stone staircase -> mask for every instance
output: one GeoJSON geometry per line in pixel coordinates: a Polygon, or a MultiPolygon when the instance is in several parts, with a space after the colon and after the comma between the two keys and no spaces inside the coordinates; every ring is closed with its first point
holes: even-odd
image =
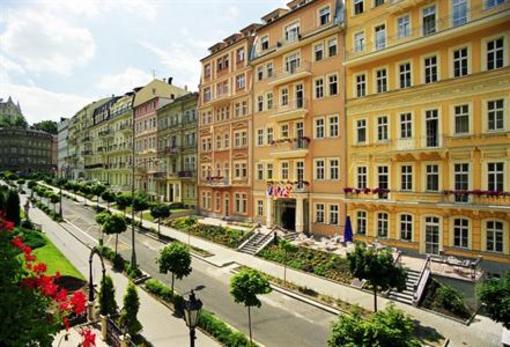
{"type": "Polygon", "coordinates": [[[267,233],[267,234],[259,232],[255,232],[252,237],[251,237],[238,248],[238,251],[242,253],[253,255],[257,254],[260,251],[273,239],[273,233],[267,233]]]}
{"type": "Polygon", "coordinates": [[[297,232],[289,232],[285,234],[281,237],[284,239],[285,239],[289,241],[293,241],[297,238],[298,234],[297,232]]]}
{"type": "Polygon", "coordinates": [[[415,304],[414,303],[414,299],[415,289],[417,285],[420,278],[420,272],[406,268],[407,273],[406,288],[403,292],[398,292],[395,290],[390,290],[387,294],[387,298],[390,299],[411,305],[415,304]]]}

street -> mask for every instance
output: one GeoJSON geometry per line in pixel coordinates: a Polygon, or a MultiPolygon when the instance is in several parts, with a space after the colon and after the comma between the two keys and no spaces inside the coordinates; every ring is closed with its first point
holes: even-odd
{"type": "MultiPolygon", "coordinates": [[[[325,346],[331,323],[336,319],[334,315],[276,292],[261,297],[262,308],[252,310],[253,335],[256,340],[265,346],[325,346]]],[[[207,309],[215,313],[229,324],[248,334],[246,309],[241,305],[235,303],[229,292],[229,279],[231,275],[231,267],[218,268],[193,257],[192,264],[193,270],[191,275],[181,281],[176,281],[176,291],[184,292],[200,284],[206,286],[198,295],[207,309]]],[[[87,232],[87,236],[77,229],[71,231],[85,242],[92,243],[91,237],[95,239],[99,238],[101,234],[98,226],[95,222],[95,212],[79,203],[66,199],[63,205],[64,217],[80,229],[87,232]]],[[[137,232],[136,239],[138,265],[154,277],[170,285],[170,276],[159,274],[157,265],[155,261],[159,251],[164,245],[158,241],[137,232]]],[[[119,236],[119,251],[126,260],[131,258],[131,229],[127,231],[119,236]]],[[[114,244],[114,237],[105,236],[106,243],[113,248],[114,244]]]]}

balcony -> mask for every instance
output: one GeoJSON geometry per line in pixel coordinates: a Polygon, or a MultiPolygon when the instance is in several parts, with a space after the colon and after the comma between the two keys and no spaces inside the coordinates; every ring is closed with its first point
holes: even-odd
{"type": "Polygon", "coordinates": [[[389,147],[389,152],[394,155],[402,155],[406,156],[410,154],[416,157],[418,157],[423,154],[435,154],[444,157],[448,150],[446,145],[447,137],[443,135],[430,135],[428,136],[414,137],[407,139],[397,139],[385,142],[389,147]]]}
{"type": "Polygon", "coordinates": [[[101,137],[110,138],[114,136],[114,132],[110,130],[103,130],[105,131],[101,131],[97,134],[101,137]]]}
{"type": "Polygon", "coordinates": [[[182,171],[178,171],[177,176],[180,178],[193,178],[195,176],[195,172],[190,170],[186,170],[182,171]]]}
{"type": "Polygon", "coordinates": [[[290,64],[288,68],[274,72],[273,77],[270,79],[268,84],[271,86],[276,86],[294,81],[294,80],[301,79],[307,77],[311,75],[311,66],[310,62],[306,61],[302,61],[298,64],[290,64]]]}
{"type": "Polygon", "coordinates": [[[122,124],[120,127],[120,131],[125,134],[131,134],[133,131],[132,124],[122,124]]]}
{"type": "Polygon", "coordinates": [[[212,105],[213,105],[221,102],[230,100],[230,98],[234,95],[228,90],[221,93],[222,94],[217,93],[207,102],[212,105]]]}
{"type": "Polygon", "coordinates": [[[230,184],[228,176],[226,177],[220,176],[216,176],[214,177],[208,177],[205,182],[206,185],[212,187],[228,187],[232,184],[230,184]]]}
{"type": "Polygon", "coordinates": [[[180,146],[166,146],[168,147],[164,147],[163,152],[165,154],[170,155],[174,155],[178,154],[181,148],[180,146]]]}
{"type": "Polygon", "coordinates": [[[273,141],[272,146],[271,157],[283,159],[286,158],[300,158],[304,157],[308,154],[309,148],[308,150],[310,139],[306,137],[289,139],[291,138],[277,140],[273,141]]]}
{"type": "Polygon", "coordinates": [[[409,9],[410,7],[423,4],[423,3],[428,2],[425,0],[390,0],[389,3],[388,7],[388,11],[391,13],[396,13],[405,11],[409,9]]]}
{"type": "Polygon", "coordinates": [[[308,100],[303,98],[299,99],[291,100],[285,105],[278,105],[274,108],[274,112],[270,115],[269,119],[279,122],[287,121],[297,119],[304,118],[308,111],[307,107],[308,105],[308,100]]]}

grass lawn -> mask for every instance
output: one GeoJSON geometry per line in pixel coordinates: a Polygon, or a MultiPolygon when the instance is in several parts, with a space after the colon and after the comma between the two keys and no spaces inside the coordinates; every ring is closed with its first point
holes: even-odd
{"type": "Polygon", "coordinates": [[[66,275],[75,277],[84,280],[86,279],[83,276],[69,261],[51,241],[45,235],[44,237],[47,243],[45,246],[38,248],[33,251],[34,255],[37,257],[38,261],[43,262],[47,265],[47,275],[53,275],[58,271],[62,275],[66,275]]]}
{"type": "MultiPolygon", "coordinates": [[[[148,221],[153,222],[154,220],[154,219],[150,213],[150,211],[145,211],[147,212],[143,212],[143,219],[148,221]]],[[[138,212],[137,214],[139,214],[138,212]]]]}
{"type": "Polygon", "coordinates": [[[183,212],[190,211],[190,209],[172,209],[170,210],[171,214],[174,213],[179,213],[183,212]]]}

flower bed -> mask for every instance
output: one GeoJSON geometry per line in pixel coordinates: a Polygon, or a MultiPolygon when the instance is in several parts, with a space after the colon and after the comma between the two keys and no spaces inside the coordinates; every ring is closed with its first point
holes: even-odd
{"type": "Polygon", "coordinates": [[[277,245],[270,245],[263,250],[257,255],[265,259],[283,264],[286,263],[289,267],[321,276],[341,283],[350,284],[353,278],[350,273],[347,259],[340,256],[317,250],[300,246],[295,246],[295,251],[291,252],[286,256],[284,251],[277,245]]]}

